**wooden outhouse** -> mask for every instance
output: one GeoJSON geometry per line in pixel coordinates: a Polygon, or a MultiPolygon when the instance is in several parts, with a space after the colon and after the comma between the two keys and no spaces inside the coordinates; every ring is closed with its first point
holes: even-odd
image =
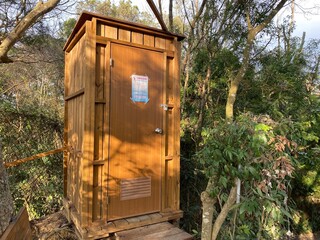
{"type": "Polygon", "coordinates": [[[83,12],[65,46],[65,122],[64,139],[67,150],[64,155],[64,205],[69,219],[73,221],[81,239],[94,239],[108,236],[114,232],[172,220],[177,220],[182,217],[182,212],[179,208],[180,164],[180,138],[179,134],[180,124],[179,80],[180,42],[184,36],[172,34],[166,31],[86,12],[83,12]]]}

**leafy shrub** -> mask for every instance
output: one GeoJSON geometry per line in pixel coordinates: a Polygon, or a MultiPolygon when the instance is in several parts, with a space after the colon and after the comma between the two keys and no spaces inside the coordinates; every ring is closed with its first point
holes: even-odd
{"type": "Polygon", "coordinates": [[[202,164],[204,174],[214,182],[215,186],[211,192],[211,196],[218,199],[219,204],[216,208],[220,208],[227,197],[227,191],[234,185],[236,178],[240,179],[242,191],[240,204],[235,205],[233,214],[230,218],[224,231],[224,235],[228,234],[228,238],[246,239],[259,238],[276,239],[285,234],[289,227],[290,219],[292,218],[288,204],[288,197],[291,177],[294,170],[294,165],[293,158],[296,154],[296,144],[280,133],[279,125],[266,116],[262,116],[255,117],[247,114],[241,116],[233,123],[220,122],[213,129],[206,129],[203,133],[204,140],[202,149],[196,156],[202,164]]]}

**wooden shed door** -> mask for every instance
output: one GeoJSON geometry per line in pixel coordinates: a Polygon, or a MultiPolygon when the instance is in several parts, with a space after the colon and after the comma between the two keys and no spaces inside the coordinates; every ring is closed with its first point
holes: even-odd
{"type": "Polygon", "coordinates": [[[147,213],[156,212],[160,211],[161,197],[161,172],[162,134],[154,130],[161,131],[164,111],[161,105],[163,103],[163,85],[165,74],[165,59],[163,53],[114,43],[111,46],[111,65],[110,110],[110,143],[108,193],[109,204],[108,207],[108,220],[140,215],[147,213]]]}

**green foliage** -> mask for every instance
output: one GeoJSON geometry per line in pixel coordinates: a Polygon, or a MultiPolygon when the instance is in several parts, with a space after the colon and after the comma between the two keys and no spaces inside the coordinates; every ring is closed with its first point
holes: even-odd
{"type": "Polygon", "coordinates": [[[239,68],[240,65],[238,57],[230,50],[223,48],[210,59],[210,53],[207,47],[199,47],[194,55],[194,61],[192,71],[190,71],[189,79],[189,87],[186,91],[187,100],[182,108],[184,109],[182,117],[182,131],[188,131],[191,135],[191,141],[198,147],[201,140],[201,136],[199,137],[202,127],[211,126],[224,116],[226,99],[229,80],[233,76],[235,71],[239,68]],[[203,97],[201,93],[207,72],[206,71],[207,67],[210,67],[211,73],[207,88],[209,89],[205,109],[201,109],[201,101],[203,97]],[[201,110],[204,115],[204,120],[202,124],[197,124],[201,110]]]}
{"type": "Polygon", "coordinates": [[[292,219],[291,211],[288,205],[288,199],[290,187],[290,181],[294,168],[292,158],[296,153],[296,144],[285,137],[279,134],[278,125],[269,119],[268,123],[260,121],[268,117],[249,117],[249,115],[241,115],[234,123],[227,123],[222,121],[212,129],[204,129],[203,134],[204,141],[202,150],[197,153],[196,157],[203,165],[203,171],[207,177],[211,179],[215,184],[211,192],[213,198],[220,199],[220,205],[225,201],[226,197],[225,193],[234,185],[236,178],[240,178],[242,191],[241,198],[241,203],[235,206],[234,220],[229,222],[231,230],[234,227],[234,233],[237,237],[252,238],[258,236],[269,239],[277,239],[287,231],[289,220],[292,219]]]}
{"type": "Polygon", "coordinates": [[[305,147],[301,149],[299,156],[299,164],[295,173],[293,185],[292,198],[296,201],[294,206],[296,209],[293,222],[294,230],[298,233],[303,233],[311,231],[318,231],[320,224],[320,219],[319,214],[317,214],[320,210],[319,200],[320,198],[320,166],[319,161],[320,153],[318,148],[311,148],[305,145],[305,147]]]}
{"type": "MultiPolygon", "coordinates": [[[[230,187],[236,177],[251,178],[256,180],[242,182],[249,190],[244,192],[244,196],[250,196],[248,201],[256,201],[260,208],[255,212],[261,212],[261,206],[267,206],[269,199],[262,201],[258,195],[250,188],[252,181],[258,181],[261,177],[261,171],[251,171],[262,165],[248,159],[259,158],[259,152],[269,151],[271,146],[262,143],[269,142],[271,131],[276,136],[283,136],[296,142],[299,146],[295,158],[295,167],[294,178],[290,181],[292,188],[291,192],[285,192],[288,196],[287,207],[279,207],[276,202],[268,206],[273,209],[279,209],[281,216],[286,216],[286,212],[294,213],[295,219],[290,226],[290,230],[296,232],[308,230],[316,231],[320,226],[320,219],[314,212],[319,212],[320,185],[318,168],[320,127],[319,62],[320,40],[306,41],[300,38],[291,38],[292,31],[287,20],[281,27],[272,26],[265,30],[257,40],[252,52],[253,57],[239,89],[234,109],[235,116],[250,112],[256,115],[270,116],[272,118],[261,117],[258,123],[265,118],[264,125],[273,126],[275,120],[278,125],[272,129],[268,129],[261,126],[246,128],[251,129],[247,135],[240,132],[244,124],[231,125],[228,131],[221,127],[220,119],[224,118],[226,98],[230,85],[230,81],[235,75],[241,65],[241,57],[243,33],[243,25],[238,22],[224,31],[217,33],[219,23],[216,10],[217,2],[210,2],[210,8],[205,14],[196,33],[200,35],[202,29],[206,29],[205,20],[212,19],[215,27],[209,29],[191,55],[192,63],[182,79],[182,87],[188,79],[188,88],[182,90],[182,96],[187,99],[182,103],[182,147],[182,153],[188,157],[199,150],[202,154],[206,154],[207,158],[195,157],[194,161],[202,161],[203,171],[207,176],[216,178],[216,187],[213,192],[213,196],[222,196],[226,193],[224,189],[230,187]],[[267,34],[278,41],[267,47],[264,42],[268,38],[267,34]],[[211,72],[208,87],[204,81],[209,66],[211,72]],[[256,136],[249,135],[250,131],[256,132],[260,128],[261,132],[269,133],[256,136]],[[255,149],[253,142],[260,143],[260,148],[255,149]],[[198,122],[199,116],[203,117],[202,123],[198,122]],[[228,39],[219,46],[221,39],[228,39]],[[222,139],[226,134],[230,139],[222,139]],[[241,161],[241,170],[237,169],[241,161]],[[212,144],[211,149],[206,148],[212,144]],[[224,132],[220,137],[219,132],[224,132]]],[[[237,216],[236,232],[232,235],[241,236],[245,239],[253,238],[256,233],[252,229],[259,229],[258,223],[254,228],[244,220],[240,221],[237,216]]],[[[229,218],[225,232],[227,239],[231,239],[229,229],[234,229],[233,219],[229,218]]],[[[255,15],[253,10],[253,25],[263,21],[263,15],[255,15]]],[[[225,11],[232,11],[233,5],[221,7],[220,16],[224,16],[225,11]]],[[[277,199],[283,199],[281,192],[273,191],[277,199]]],[[[264,3],[257,3],[253,1],[255,8],[261,8],[264,3]]],[[[276,185],[280,179],[271,179],[272,186],[276,185]]],[[[285,217],[286,226],[282,228],[288,230],[289,223],[285,217]]],[[[283,227],[283,221],[279,218],[276,222],[283,227]]],[[[253,221],[251,216],[246,213],[246,217],[253,221]]],[[[245,204],[243,208],[254,208],[245,204]]],[[[270,215],[277,216],[276,210],[270,215]]],[[[269,155],[263,154],[267,160],[269,155]]],[[[274,234],[269,238],[276,238],[274,234]]],[[[267,231],[272,233],[272,228],[267,231]]],[[[236,18],[236,14],[231,17],[236,18]]],[[[282,183],[287,186],[287,182],[282,183]]]]}
{"type": "Polygon", "coordinates": [[[62,39],[67,40],[67,39],[70,35],[71,34],[76,23],[76,19],[75,18],[71,18],[63,22],[63,23],[61,27],[60,33],[59,34],[62,39]]]}
{"type": "MultiPolygon", "coordinates": [[[[18,110],[12,106],[9,102],[5,101],[0,104],[0,132],[3,149],[2,153],[4,162],[8,162],[26,157],[29,157],[35,154],[55,149],[62,146],[62,133],[63,125],[61,119],[57,118],[53,115],[40,109],[30,108],[26,108],[27,106],[22,110],[18,110]]],[[[8,169],[9,176],[9,180],[16,210],[17,212],[24,204],[27,206],[29,214],[31,218],[37,218],[56,211],[60,209],[62,204],[62,189],[63,185],[62,178],[62,155],[57,155],[51,156],[20,165],[20,166],[8,169]]]]}
{"type": "Polygon", "coordinates": [[[146,24],[150,26],[155,26],[154,18],[147,12],[140,12],[139,8],[132,4],[131,0],[120,0],[117,4],[112,1],[108,0],[83,0],[78,3],[77,8],[78,14],[84,10],[101,14],[111,17],[113,17],[133,22],[141,23],[146,24]]]}
{"type": "MultiPolygon", "coordinates": [[[[0,64],[0,111],[0,139],[2,146],[2,154],[4,162],[9,162],[58,148],[62,147],[63,143],[62,135],[63,131],[63,53],[61,40],[54,38],[48,34],[28,35],[20,41],[23,47],[15,49],[15,54],[24,58],[25,62],[17,62],[10,64],[0,64]]],[[[10,184],[16,211],[23,205],[27,206],[31,218],[37,218],[59,210],[62,205],[62,153],[43,158],[8,169],[10,184]]]]}
{"type": "MultiPolygon", "coordinates": [[[[292,193],[288,192],[287,208],[299,208],[302,212],[292,211],[301,221],[296,221],[290,226],[290,230],[295,231],[306,229],[319,230],[319,218],[312,212],[318,212],[316,201],[318,197],[319,186],[317,165],[319,157],[313,153],[313,149],[318,148],[320,132],[319,115],[319,81],[317,65],[319,53],[319,45],[318,41],[312,41],[301,48],[301,38],[285,39],[283,46],[279,45],[273,49],[261,45],[256,46],[255,53],[260,52],[251,62],[244,80],[240,86],[235,107],[235,115],[251,111],[256,115],[262,114],[271,116],[272,119],[278,122],[277,129],[260,129],[269,132],[276,131],[276,135],[281,135],[293,140],[298,143],[299,149],[296,159],[297,168],[291,183],[293,187],[292,193]],[[305,226],[300,228],[299,224],[305,226]],[[296,201],[296,206],[292,201],[296,201]]],[[[183,108],[182,140],[188,147],[182,149],[183,154],[190,155],[192,151],[196,151],[202,149],[203,138],[216,138],[217,143],[223,142],[218,150],[206,153],[216,157],[222,156],[221,164],[217,163],[212,159],[202,164],[208,168],[207,175],[214,176],[215,169],[219,169],[221,174],[216,176],[217,186],[229,186],[238,175],[237,167],[243,153],[250,147],[246,143],[244,149],[235,137],[231,137],[230,144],[220,136],[212,134],[212,128],[216,128],[218,123],[224,116],[225,102],[230,80],[239,68],[241,61],[236,51],[209,45],[208,42],[196,50],[193,55],[193,63],[189,75],[189,87],[186,91],[187,99],[183,108]],[[207,93],[209,97],[204,106],[203,112],[201,112],[202,90],[205,86],[204,81],[208,65],[212,69],[207,93]],[[202,126],[196,123],[201,113],[204,117],[202,126]],[[200,128],[203,136],[196,137],[200,128]],[[231,166],[223,166],[232,159],[231,166]]],[[[243,239],[253,238],[256,233],[252,229],[259,229],[258,223],[254,228],[244,220],[237,223],[236,237],[246,232],[252,236],[243,239]],[[251,230],[239,232],[238,226],[251,230]]],[[[248,178],[256,175],[249,172],[249,167],[242,167],[241,174],[248,178]]],[[[269,149],[271,147],[262,145],[262,149],[249,152],[249,158],[260,151],[269,149]]],[[[258,197],[249,200],[258,202],[260,207],[268,203],[258,197]]],[[[258,135],[256,140],[263,142],[269,139],[269,136],[258,135]]],[[[279,209],[284,217],[286,208],[279,208],[276,203],[270,207],[279,209]]],[[[218,188],[213,190],[213,194],[226,193],[218,188]]],[[[238,134],[249,138],[244,138],[239,141],[245,143],[250,140],[249,136],[238,134]]],[[[228,223],[229,229],[234,229],[231,217],[228,223]]],[[[286,218],[284,229],[288,230],[289,223],[286,218]]],[[[272,121],[266,120],[265,125],[273,125],[272,121]]],[[[273,192],[279,199],[284,198],[276,192],[273,192]]],[[[251,196],[258,196],[250,191],[247,193],[251,196]]],[[[254,162],[250,167],[256,169],[254,162]]],[[[272,179],[275,183],[280,180],[272,179]]],[[[277,31],[271,34],[277,35],[277,31]]],[[[199,204],[196,200],[193,204],[199,204]]],[[[228,230],[226,234],[230,237],[228,230]]]]}
{"type": "Polygon", "coordinates": [[[27,207],[29,215],[31,219],[39,218],[60,210],[62,205],[63,190],[62,169],[62,154],[58,154],[53,156],[47,157],[47,162],[43,159],[36,160],[33,162],[26,163],[22,165],[9,169],[8,170],[10,177],[9,182],[10,180],[11,189],[14,200],[16,212],[24,205],[27,207]]]}
{"type": "MultiPolygon", "coordinates": [[[[287,229],[292,215],[290,229],[299,232],[320,229],[319,205],[320,193],[319,141],[320,131],[319,67],[320,41],[314,40],[305,43],[299,38],[291,38],[292,29],[287,19],[280,27],[272,26],[261,33],[251,53],[253,57],[239,89],[235,108],[236,122],[229,124],[223,123],[226,99],[230,83],[242,64],[242,54],[246,33],[244,11],[249,9],[253,26],[265,20],[266,6],[273,1],[209,1],[204,12],[191,28],[190,24],[198,6],[192,2],[186,7],[184,1],[178,1],[175,13],[184,12],[179,16],[174,16],[174,32],[187,33],[188,40],[183,43],[183,54],[190,48],[189,65],[185,66],[183,61],[182,93],[186,98],[182,106],[181,143],[181,206],[184,211],[183,227],[199,237],[201,221],[201,209],[200,194],[205,188],[208,177],[214,178],[216,183],[211,195],[220,198],[215,208],[219,210],[236,178],[240,178],[242,185],[241,203],[235,206],[223,229],[222,238],[227,239],[275,239],[287,229]],[[272,35],[277,41],[267,47],[263,43],[272,35]],[[295,165],[294,179],[290,180],[291,165],[295,165]],[[289,139],[298,143],[298,150],[293,152],[294,147],[289,139]],[[208,67],[211,71],[208,83],[205,81],[208,67]],[[251,111],[255,117],[242,116],[251,111]],[[294,156],[295,162],[288,161],[294,156]]],[[[44,19],[28,32],[11,52],[20,61],[12,64],[0,65],[0,133],[5,161],[11,161],[62,146],[63,104],[63,41],[55,39],[44,19]]],[[[62,162],[61,155],[36,160],[9,170],[12,189],[17,209],[26,202],[32,217],[38,217],[60,208],[62,189],[62,162]]],[[[109,16],[156,26],[153,16],[146,12],[142,12],[128,0],[118,1],[84,0],[76,5],[78,13],[87,10],[109,16]]],[[[20,12],[23,2],[1,5],[2,12],[10,12],[10,17],[2,15],[3,27],[0,31],[0,38],[4,37],[7,33],[37,1],[32,1],[26,5],[25,12],[20,12]]],[[[76,21],[72,18],[62,24],[59,37],[64,40],[69,36],[76,21]]]]}
{"type": "MultiPolygon", "coordinates": [[[[200,169],[201,167],[198,161],[194,161],[190,156],[183,156],[181,159],[181,169],[180,167],[181,185],[180,191],[181,199],[181,208],[184,212],[184,217],[180,221],[181,226],[186,230],[199,238],[201,231],[201,201],[200,197],[201,193],[206,187],[206,177],[201,173],[200,169]]],[[[184,148],[187,146],[183,145],[181,146],[184,148]]]]}

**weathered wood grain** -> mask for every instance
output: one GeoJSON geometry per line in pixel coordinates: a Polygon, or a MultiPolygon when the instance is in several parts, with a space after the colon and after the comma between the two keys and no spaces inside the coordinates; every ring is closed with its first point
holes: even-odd
{"type": "MultiPolygon", "coordinates": [[[[79,237],[86,239],[94,239],[100,237],[106,237],[111,233],[166,221],[179,219],[183,215],[179,209],[180,165],[179,124],[180,120],[179,77],[180,47],[179,43],[183,37],[164,31],[105,17],[100,15],[84,13],[80,18],[64,49],[66,53],[65,86],[65,144],[70,147],[64,156],[64,172],[65,200],[69,201],[72,207],[66,209],[67,215],[75,223],[79,237]],[[132,81],[130,77],[134,74],[142,76],[148,75],[148,86],[149,101],[145,104],[131,101],[132,93],[132,81]],[[136,183],[131,179],[151,179],[147,191],[140,191],[145,185],[134,184],[129,187],[123,182],[136,183]],[[157,134],[153,131],[157,128],[163,128],[163,134],[157,134]],[[168,109],[160,106],[166,104],[168,109]]],[[[175,234],[183,234],[176,230],[175,234]]]]}
{"type": "Polygon", "coordinates": [[[7,228],[6,230],[0,238],[0,240],[31,240],[32,238],[31,230],[27,211],[25,207],[22,207],[16,217],[10,224],[7,228]]]}

